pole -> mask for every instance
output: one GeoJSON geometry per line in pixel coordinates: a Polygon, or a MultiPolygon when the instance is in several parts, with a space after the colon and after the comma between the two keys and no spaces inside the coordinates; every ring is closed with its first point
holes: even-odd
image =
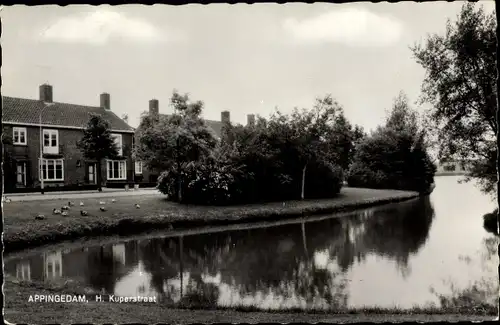
{"type": "Polygon", "coordinates": [[[42,127],[42,117],[43,107],[39,114],[39,118],[40,136],[40,149],[39,168],[39,173],[41,184],[41,194],[44,194],[44,180],[42,168],[43,164],[42,165],[43,153],[43,146],[42,127]]]}

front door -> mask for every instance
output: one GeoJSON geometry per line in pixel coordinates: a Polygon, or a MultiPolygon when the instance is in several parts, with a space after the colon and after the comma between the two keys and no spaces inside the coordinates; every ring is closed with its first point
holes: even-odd
{"type": "Polygon", "coordinates": [[[16,181],[17,185],[25,186],[26,184],[26,163],[24,162],[17,162],[16,165],[16,175],[17,173],[16,181]]]}
{"type": "Polygon", "coordinates": [[[89,164],[88,165],[88,179],[90,184],[96,184],[96,165],[95,163],[91,163],[89,164]]]}

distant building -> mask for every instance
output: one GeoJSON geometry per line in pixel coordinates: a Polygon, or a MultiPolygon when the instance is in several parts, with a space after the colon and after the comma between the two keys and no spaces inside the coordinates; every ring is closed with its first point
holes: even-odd
{"type": "Polygon", "coordinates": [[[471,169],[475,160],[469,159],[471,160],[458,159],[456,160],[448,160],[439,162],[437,165],[436,175],[464,175],[468,173],[471,169]]]}
{"type": "Polygon", "coordinates": [[[96,172],[96,161],[85,159],[75,143],[83,137],[83,131],[87,124],[92,113],[101,115],[110,125],[113,136],[119,148],[119,157],[114,160],[103,161],[101,165],[104,185],[112,183],[123,183],[133,180],[132,146],[134,129],[112,111],[110,104],[110,95],[106,93],[99,95],[100,106],[88,106],[57,102],[53,101],[53,86],[44,84],[39,87],[39,99],[30,99],[2,96],[2,131],[4,135],[11,136],[12,140],[11,144],[4,145],[4,149],[15,159],[16,187],[29,188],[39,188],[42,176],[44,181],[44,187],[71,185],[96,184],[97,180],[96,172]],[[40,161],[40,146],[43,146],[42,160],[40,161]]]}

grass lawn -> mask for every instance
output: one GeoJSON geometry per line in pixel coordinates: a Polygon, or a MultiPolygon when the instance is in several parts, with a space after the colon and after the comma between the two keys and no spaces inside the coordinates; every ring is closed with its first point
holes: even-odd
{"type": "Polygon", "coordinates": [[[53,215],[52,210],[68,204],[68,200],[55,200],[16,202],[5,203],[3,207],[4,219],[4,245],[7,253],[33,247],[86,237],[121,234],[130,235],[153,230],[166,229],[181,229],[210,224],[226,224],[249,221],[258,221],[348,210],[404,200],[416,197],[418,193],[390,190],[379,190],[352,188],[344,188],[338,197],[331,199],[279,202],[260,204],[221,207],[207,206],[183,205],[170,202],[158,195],[149,195],[129,197],[114,196],[116,202],[111,202],[112,197],[100,198],[73,199],[75,206],[71,207],[68,216],[53,215]],[[46,220],[34,220],[39,213],[45,215],[46,220]],[[80,210],[88,211],[88,216],[80,216],[80,210]],[[107,207],[105,212],[100,211],[99,206],[107,207]],[[80,200],[84,203],[83,207],[79,206],[80,200]],[[139,204],[141,208],[136,208],[134,204],[139,204]],[[106,201],[102,206],[99,201],[106,201]]]}
{"type": "Polygon", "coordinates": [[[496,310],[464,310],[452,309],[444,310],[440,309],[432,310],[415,309],[407,311],[385,309],[355,310],[348,310],[336,312],[265,312],[240,309],[229,309],[195,310],[167,308],[159,304],[151,303],[122,303],[96,302],[89,299],[89,303],[50,303],[28,302],[29,295],[51,295],[60,293],[69,294],[81,294],[81,292],[73,291],[69,287],[48,288],[34,283],[18,282],[7,279],[4,285],[5,306],[4,317],[7,321],[15,323],[58,323],[62,324],[81,323],[136,323],[149,324],[161,322],[166,323],[212,323],[216,322],[231,323],[245,323],[274,322],[278,323],[301,322],[346,323],[359,322],[392,322],[415,321],[423,322],[438,321],[476,321],[493,320],[496,316],[496,310]]]}

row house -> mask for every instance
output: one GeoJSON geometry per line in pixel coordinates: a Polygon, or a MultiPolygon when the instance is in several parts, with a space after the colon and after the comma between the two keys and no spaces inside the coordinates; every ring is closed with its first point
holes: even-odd
{"type": "MultiPolygon", "coordinates": [[[[135,172],[136,176],[135,181],[138,182],[142,181],[151,183],[156,182],[159,175],[162,171],[153,170],[145,168],[140,162],[135,162],[135,172]]],[[[230,122],[230,111],[222,111],[220,121],[210,120],[204,119],[207,126],[212,129],[216,137],[220,139],[222,131],[222,127],[225,122],[230,122]]],[[[149,101],[149,109],[147,113],[151,116],[160,119],[164,119],[168,118],[169,114],[159,114],[159,102],[156,98],[149,101]]],[[[247,121],[248,125],[255,123],[255,114],[247,114],[247,121]]]]}
{"type": "Polygon", "coordinates": [[[3,137],[10,136],[12,140],[7,144],[3,145],[3,150],[8,152],[15,161],[16,183],[16,188],[40,188],[42,176],[45,187],[80,185],[97,185],[97,161],[85,159],[76,144],[83,136],[83,131],[86,127],[91,114],[100,114],[110,124],[112,134],[119,149],[119,157],[113,160],[108,160],[101,162],[101,173],[104,186],[117,185],[132,182],[134,177],[134,167],[132,159],[132,152],[134,129],[112,111],[110,104],[110,96],[107,92],[99,96],[100,106],[88,106],[57,102],[53,101],[53,86],[44,84],[39,87],[39,100],[2,96],[2,127],[3,137]]]}

